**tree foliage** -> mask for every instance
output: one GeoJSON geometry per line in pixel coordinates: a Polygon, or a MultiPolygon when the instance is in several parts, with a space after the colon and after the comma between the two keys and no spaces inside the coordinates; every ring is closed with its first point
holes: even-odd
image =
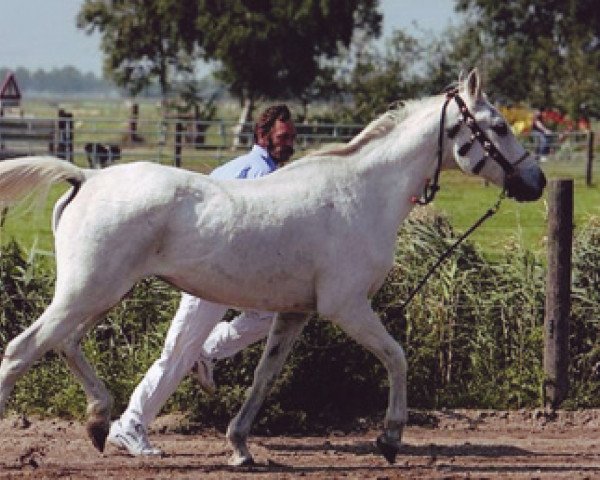
{"type": "Polygon", "coordinates": [[[353,101],[351,107],[345,109],[344,120],[356,123],[367,123],[399,100],[413,98],[421,92],[420,80],[415,71],[414,65],[420,63],[425,52],[423,45],[414,37],[401,30],[396,30],[390,39],[386,40],[383,53],[371,45],[360,48],[357,52],[354,65],[349,75],[341,80],[339,90],[351,96],[353,101]]]}
{"type": "Polygon", "coordinates": [[[90,32],[97,30],[102,36],[102,46],[105,56],[105,71],[119,86],[125,86],[135,95],[157,78],[163,94],[167,93],[174,74],[190,72],[200,55],[206,60],[216,60],[219,66],[217,76],[228,85],[232,93],[241,99],[247,99],[301,96],[321,74],[320,60],[337,55],[340,47],[349,45],[355,31],[359,30],[368,36],[379,34],[381,21],[377,0],[201,0],[186,2],[174,0],[149,0],[142,2],[126,2],[115,0],[85,0],[78,16],[78,25],[90,32]]]}
{"type": "Polygon", "coordinates": [[[600,103],[597,93],[600,88],[600,12],[596,0],[511,0],[500,2],[493,0],[456,0],[457,10],[470,12],[476,22],[470,36],[473,41],[484,45],[488,53],[487,71],[490,83],[509,98],[515,101],[525,100],[537,107],[556,106],[563,108],[572,116],[587,115],[600,116],[600,103]]]}
{"type": "Polygon", "coordinates": [[[556,0],[542,2],[534,0],[511,0],[504,2],[489,0],[456,0],[456,9],[465,14],[457,25],[450,27],[439,35],[426,33],[419,38],[397,29],[383,50],[373,45],[360,49],[346,80],[339,85],[339,91],[349,94],[353,101],[352,109],[343,109],[339,119],[345,121],[352,112],[352,121],[366,123],[388,105],[393,97],[398,100],[437,93],[457,79],[460,72],[465,72],[476,66],[482,70],[486,79],[486,92],[496,101],[507,103],[525,103],[532,107],[551,107],[568,113],[573,119],[583,116],[600,117],[600,97],[596,94],[600,89],[600,14],[593,0],[572,1],[556,0]]]}
{"type": "Polygon", "coordinates": [[[341,46],[348,46],[356,29],[367,35],[379,35],[381,16],[377,9],[378,0],[199,0],[199,14],[197,26],[203,33],[202,47],[206,58],[218,60],[221,66],[218,75],[230,88],[233,94],[242,99],[263,96],[268,98],[301,96],[321,73],[320,60],[337,55],[341,46]]]}
{"type": "Polygon", "coordinates": [[[102,35],[101,46],[105,56],[104,65],[105,73],[119,86],[125,87],[134,95],[139,93],[157,79],[163,96],[168,93],[174,75],[180,72],[190,72],[193,68],[195,49],[198,33],[194,26],[198,13],[198,3],[194,1],[160,0],[145,0],[141,2],[126,2],[119,0],[85,0],[77,17],[78,26],[89,32],[97,31],[102,35]]]}
{"type": "Polygon", "coordinates": [[[100,31],[105,55],[105,70],[116,83],[137,94],[157,79],[164,95],[171,87],[175,76],[189,74],[200,57],[217,64],[217,76],[244,105],[244,122],[256,99],[295,98],[306,104],[312,100],[334,94],[345,101],[353,100],[352,108],[342,109],[340,119],[364,124],[395,101],[438,92],[458,78],[458,73],[477,66],[485,73],[488,93],[496,100],[527,103],[532,106],[561,108],[572,116],[600,116],[600,98],[596,93],[600,88],[600,15],[596,0],[509,0],[501,3],[491,0],[455,0],[456,10],[467,14],[458,26],[449,28],[439,36],[428,34],[419,39],[399,29],[389,38],[382,52],[371,43],[380,33],[382,17],[377,0],[198,0],[187,2],[172,0],[150,0],[142,2],[125,2],[117,0],[85,0],[78,17],[80,26],[89,31],[100,31]]]}

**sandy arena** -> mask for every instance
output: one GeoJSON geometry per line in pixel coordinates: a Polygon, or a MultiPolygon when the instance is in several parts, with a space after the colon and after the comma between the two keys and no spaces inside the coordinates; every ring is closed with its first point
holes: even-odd
{"type": "Polygon", "coordinates": [[[560,411],[552,421],[540,411],[437,411],[413,416],[417,420],[405,430],[403,449],[395,465],[389,465],[376,451],[372,442],[378,431],[348,434],[334,432],[326,437],[294,436],[252,436],[249,444],[256,461],[256,466],[236,469],[226,466],[230,451],[221,432],[206,430],[191,434],[173,433],[182,420],[172,416],[159,418],[151,433],[151,440],[167,453],[162,457],[146,458],[132,457],[109,446],[102,455],[93,448],[81,423],[62,420],[44,420],[10,417],[0,421],[0,479],[24,478],[47,479],[67,478],[80,479],[192,479],[243,478],[264,479],[321,478],[402,479],[458,479],[462,478],[493,479],[583,479],[600,478],[600,409],[572,412],[560,411]]]}

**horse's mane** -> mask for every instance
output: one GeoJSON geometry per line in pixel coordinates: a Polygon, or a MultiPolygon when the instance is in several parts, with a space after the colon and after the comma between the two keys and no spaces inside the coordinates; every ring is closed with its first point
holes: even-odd
{"type": "Polygon", "coordinates": [[[397,124],[390,112],[387,112],[371,122],[358,134],[347,143],[341,145],[329,147],[311,153],[310,156],[325,156],[329,155],[340,156],[346,156],[355,152],[374,139],[382,137],[391,131],[397,124]]]}
{"type": "Polygon", "coordinates": [[[371,122],[358,134],[345,144],[333,146],[326,146],[325,148],[311,152],[308,156],[314,157],[327,156],[348,156],[358,151],[365,145],[375,139],[382,138],[392,131],[397,125],[420,107],[422,108],[425,100],[412,100],[405,102],[398,102],[389,110],[371,122]]]}

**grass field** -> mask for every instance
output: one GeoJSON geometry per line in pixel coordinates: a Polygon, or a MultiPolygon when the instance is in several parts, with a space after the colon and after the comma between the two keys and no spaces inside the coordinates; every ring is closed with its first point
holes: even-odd
{"type": "MultiPolygon", "coordinates": [[[[547,194],[538,201],[530,203],[519,203],[509,199],[503,201],[497,214],[485,222],[470,238],[488,254],[498,254],[504,251],[509,251],[516,246],[544,255],[547,229],[547,194]]],[[[499,192],[496,186],[485,186],[480,179],[465,176],[457,172],[450,172],[442,176],[442,188],[435,206],[450,217],[452,225],[460,232],[465,230],[496,202],[499,192]]],[[[584,176],[577,173],[584,169],[574,170],[568,175],[564,166],[550,166],[544,168],[549,179],[574,178],[574,214],[575,226],[585,223],[590,216],[600,214],[600,191],[597,186],[586,187],[584,176]]]]}

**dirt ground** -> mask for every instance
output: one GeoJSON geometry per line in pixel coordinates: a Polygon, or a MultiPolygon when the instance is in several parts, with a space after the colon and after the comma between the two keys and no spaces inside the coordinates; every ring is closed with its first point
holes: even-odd
{"type": "Polygon", "coordinates": [[[515,479],[571,479],[600,478],[600,409],[572,412],[560,411],[553,420],[539,411],[454,411],[415,413],[404,435],[404,445],[395,465],[390,465],[377,453],[373,443],[377,430],[351,434],[333,433],[327,436],[312,437],[252,436],[249,443],[257,465],[236,469],[226,466],[230,451],[221,432],[206,430],[191,434],[172,433],[180,419],[173,417],[160,417],[151,431],[151,440],[166,452],[163,457],[143,458],[129,456],[109,446],[104,453],[97,452],[87,438],[83,426],[77,422],[9,417],[0,422],[0,479],[24,478],[123,479],[202,479],[231,478],[274,479],[311,478],[412,479],[506,478],[515,479]]]}

